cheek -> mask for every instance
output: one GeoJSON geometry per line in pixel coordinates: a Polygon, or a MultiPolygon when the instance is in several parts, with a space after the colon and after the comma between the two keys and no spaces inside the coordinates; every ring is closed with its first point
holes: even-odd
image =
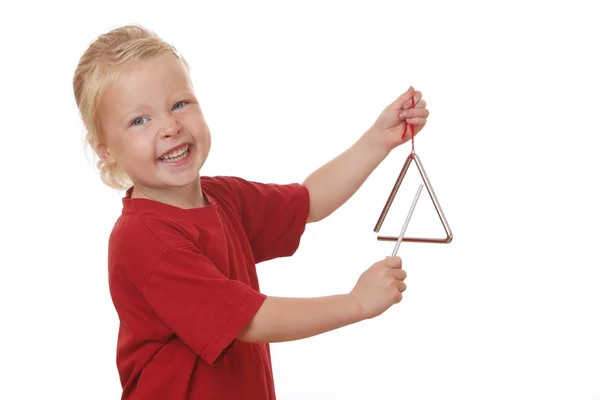
{"type": "Polygon", "coordinates": [[[131,139],[123,143],[123,147],[121,152],[123,155],[125,160],[130,164],[136,164],[141,161],[148,160],[155,160],[155,149],[154,142],[148,138],[144,137],[147,135],[140,135],[140,137],[131,139]]]}
{"type": "Polygon", "coordinates": [[[182,124],[188,132],[189,132],[197,139],[207,139],[210,135],[208,127],[204,119],[202,114],[199,112],[194,112],[186,115],[182,120],[182,124]]]}

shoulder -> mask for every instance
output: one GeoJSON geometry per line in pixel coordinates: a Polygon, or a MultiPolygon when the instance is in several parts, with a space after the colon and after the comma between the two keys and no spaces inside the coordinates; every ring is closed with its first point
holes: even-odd
{"type": "Polygon", "coordinates": [[[240,212],[242,202],[249,189],[254,183],[236,176],[203,176],[201,179],[201,183],[203,191],[223,207],[240,212]]]}
{"type": "Polygon", "coordinates": [[[153,267],[175,249],[193,246],[192,242],[187,238],[184,231],[173,222],[153,215],[136,214],[121,215],[112,229],[109,239],[109,249],[108,254],[109,272],[119,269],[123,269],[128,277],[139,287],[153,267]]]}
{"type": "Polygon", "coordinates": [[[299,208],[301,213],[309,207],[310,195],[307,188],[299,183],[288,183],[284,184],[259,182],[232,176],[216,176],[218,177],[203,178],[202,184],[208,195],[215,199],[217,203],[226,204],[242,216],[251,213],[259,216],[265,212],[271,212],[279,208],[296,212],[299,208]]]}
{"type": "Polygon", "coordinates": [[[207,190],[212,195],[216,195],[220,197],[236,197],[243,188],[245,186],[252,183],[244,179],[236,176],[203,176],[201,179],[202,188],[207,190]]]}
{"type": "Polygon", "coordinates": [[[114,245],[120,245],[126,247],[143,247],[147,251],[156,248],[162,250],[169,248],[175,248],[189,245],[190,241],[186,238],[183,231],[175,221],[151,214],[133,213],[135,214],[121,215],[115,224],[111,232],[110,239],[110,243],[114,245]]]}
{"type": "Polygon", "coordinates": [[[210,196],[226,197],[230,200],[239,201],[247,198],[250,196],[262,196],[267,197],[274,194],[279,196],[284,195],[293,196],[299,194],[304,195],[307,193],[307,189],[299,183],[288,183],[282,184],[267,182],[261,182],[250,180],[235,176],[214,176],[212,177],[202,177],[202,187],[206,189],[210,196]]]}

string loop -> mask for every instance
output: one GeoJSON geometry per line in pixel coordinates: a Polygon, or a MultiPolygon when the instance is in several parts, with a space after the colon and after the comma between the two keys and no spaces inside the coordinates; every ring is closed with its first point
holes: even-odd
{"type": "MultiPolygon", "coordinates": [[[[401,139],[402,138],[403,140],[407,131],[408,126],[410,125],[411,133],[412,149],[411,154],[413,154],[415,153],[414,146],[414,125],[406,123],[405,121],[405,125],[401,139]]],[[[412,104],[412,108],[414,108],[415,107],[414,98],[415,97],[411,98],[412,104]]]]}

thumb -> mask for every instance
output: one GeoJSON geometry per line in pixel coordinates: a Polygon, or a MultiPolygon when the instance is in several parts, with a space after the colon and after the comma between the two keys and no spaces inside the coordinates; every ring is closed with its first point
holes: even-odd
{"type": "Polygon", "coordinates": [[[401,267],[402,265],[402,260],[400,257],[396,256],[390,257],[389,256],[385,258],[387,262],[390,267],[401,267]]]}

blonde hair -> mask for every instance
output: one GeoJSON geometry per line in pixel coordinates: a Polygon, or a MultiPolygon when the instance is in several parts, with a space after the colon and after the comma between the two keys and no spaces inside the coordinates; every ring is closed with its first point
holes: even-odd
{"type": "MultiPolygon", "coordinates": [[[[139,25],[126,25],[109,31],[97,37],[89,46],[80,59],[73,77],[73,89],[78,109],[86,130],[85,141],[96,154],[99,145],[104,143],[104,137],[101,123],[98,113],[98,109],[103,95],[109,85],[116,81],[125,63],[141,61],[165,54],[170,53],[181,59],[189,73],[189,66],[185,60],[172,45],[163,40],[153,32],[139,25]]],[[[108,165],[99,158],[97,165],[103,182],[110,187],[119,190],[124,190],[131,186],[132,182],[125,172],[117,165],[108,165]]]]}

